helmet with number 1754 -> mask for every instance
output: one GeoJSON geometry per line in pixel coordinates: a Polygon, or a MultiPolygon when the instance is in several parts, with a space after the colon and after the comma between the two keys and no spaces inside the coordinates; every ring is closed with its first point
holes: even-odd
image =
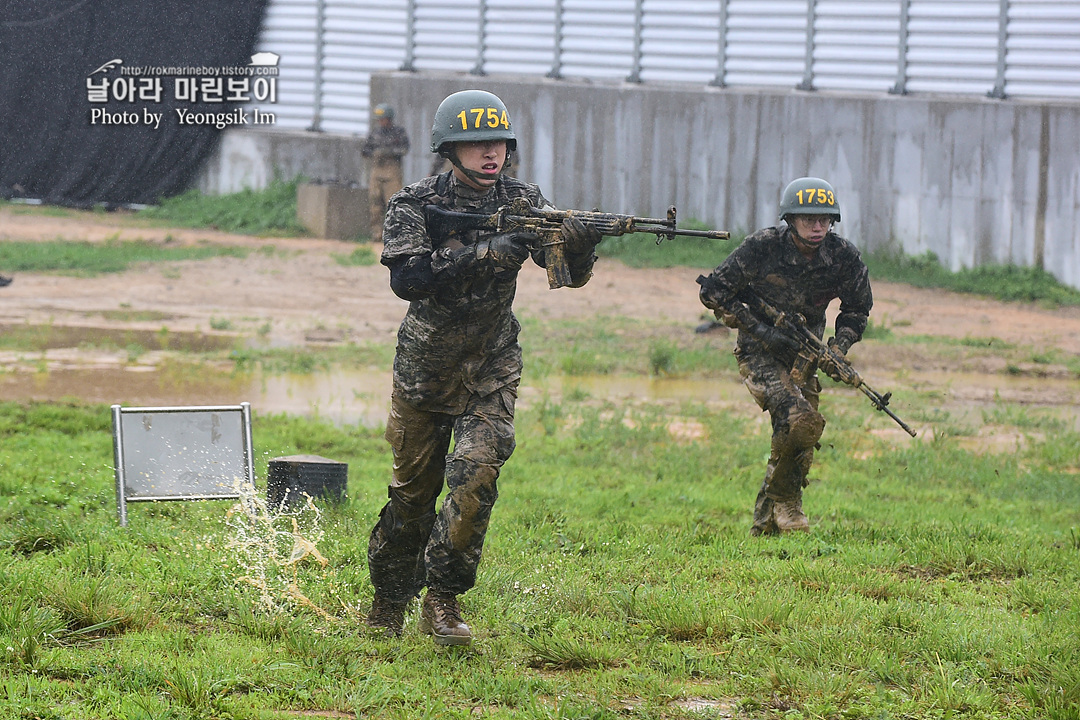
{"type": "Polygon", "coordinates": [[[517,144],[508,112],[502,100],[492,93],[480,90],[464,90],[450,95],[441,102],[435,114],[432,131],[431,151],[447,157],[450,143],[495,140],[506,140],[508,152],[515,150],[517,144]]]}

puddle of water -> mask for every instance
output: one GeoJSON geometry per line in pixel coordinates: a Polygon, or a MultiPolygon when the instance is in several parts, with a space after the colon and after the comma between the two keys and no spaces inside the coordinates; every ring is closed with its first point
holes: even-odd
{"type": "Polygon", "coordinates": [[[16,342],[21,346],[28,344],[36,351],[89,346],[98,347],[116,347],[125,348],[133,345],[149,349],[182,351],[199,353],[233,349],[237,345],[238,339],[229,335],[215,335],[198,332],[163,332],[159,330],[124,329],[91,327],[10,324],[0,324],[0,337],[16,342]]]}
{"type": "MultiPolygon", "coordinates": [[[[49,372],[35,372],[23,362],[21,371],[0,372],[0,397],[9,400],[55,400],[73,398],[89,402],[135,406],[181,406],[231,404],[248,401],[256,413],[318,417],[341,426],[379,427],[386,421],[392,379],[390,371],[337,369],[313,374],[266,374],[257,372],[241,375],[211,368],[194,373],[173,373],[154,364],[126,365],[118,358],[106,358],[92,366],[64,366],[61,352],[50,353],[49,372]]],[[[982,426],[985,412],[994,412],[1002,401],[1023,410],[1053,413],[1067,420],[1080,430],[1080,382],[1068,379],[944,374],[932,376],[910,374],[900,383],[872,381],[877,391],[896,390],[893,408],[903,417],[914,413],[913,393],[904,388],[939,389],[942,395],[932,408],[919,401],[919,411],[945,410],[952,419],[982,426]]],[[[736,380],[595,376],[547,376],[520,387],[519,407],[529,408],[549,397],[605,400],[620,404],[655,403],[677,405],[689,401],[757,416],[757,409],[742,384],[736,380]]],[[[844,391],[828,385],[825,393],[844,391]]]]}
{"type": "Polygon", "coordinates": [[[390,372],[368,371],[336,371],[311,375],[301,374],[268,375],[258,372],[242,375],[209,371],[200,373],[197,378],[186,376],[179,378],[151,367],[139,366],[129,368],[115,367],[52,369],[47,372],[11,372],[0,374],[0,398],[17,401],[46,401],[70,398],[97,403],[161,407],[232,404],[250,402],[255,413],[284,414],[323,418],[335,424],[376,427],[385,422],[388,411],[391,380],[390,372]]]}
{"type": "MultiPolygon", "coordinates": [[[[239,376],[223,372],[204,371],[196,377],[178,377],[150,366],[96,366],[92,368],[58,368],[43,372],[10,372],[0,374],[0,396],[7,400],[40,401],[73,398],[89,402],[135,406],[181,406],[231,404],[248,401],[255,412],[323,418],[335,424],[379,427],[385,422],[390,405],[391,375],[390,371],[337,369],[313,374],[267,374],[256,372],[239,376]]],[[[670,402],[697,401],[709,404],[748,401],[742,386],[736,383],[668,378],[646,378],[599,376],[563,377],[551,376],[521,388],[519,406],[524,409],[546,397],[576,396],[620,402],[670,402]]]]}

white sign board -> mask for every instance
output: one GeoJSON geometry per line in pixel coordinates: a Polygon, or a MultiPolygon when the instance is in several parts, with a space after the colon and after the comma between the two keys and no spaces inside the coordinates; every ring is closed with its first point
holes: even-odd
{"type": "Polygon", "coordinates": [[[238,497],[237,483],[254,484],[250,404],[242,403],[234,406],[194,407],[130,407],[112,406],[114,449],[118,513],[121,526],[126,525],[126,502],[147,501],[227,499],[238,497]]]}

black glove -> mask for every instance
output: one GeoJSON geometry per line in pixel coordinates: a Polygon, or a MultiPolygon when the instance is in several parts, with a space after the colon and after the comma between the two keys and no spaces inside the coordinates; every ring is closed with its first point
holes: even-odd
{"type": "Polygon", "coordinates": [[[699,295],[699,299],[704,306],[712,310],[717,311],[724,309],[718,296],[718,292],[710,277],[700,275],[696,281],[700,286],[699,295]]]}
{"type": "Polygon", "coordinates": [[[530,255],[529,244],[538,242],[538,237],[532,233],[509,232],[496,234],[486,238],[476,244],[475,249],[477,259],[491,264],[497,272],[518,270],[530,255]]]}
{"type": "Polygon", "coordinates": [[[845,356],[853,343],[845,336],[833,336],[828,341],[827,346],[842,356],[845,356]]]}
{"type": "Polygon", "coordinates": [[[760,322],[752,329],[751,334],[764,344],[769,351],[775,355],[781,355],[787,353],[797,353],[800,349],[800,345],[784,331],[760,322]]]}
{"type": "Polygon", "coordinates": [[[578,218],[570,216],[562,221],[561,236],[566,245],[567,252],[578,255],[591,254],[593,248],[601,242],[603,237],[592,223],[586,225],[578,218]]]}
{"type": "MultiPolygon", "coordinates": [[[[848,338],[842,336],[829,338],[827,345],[831,350],[842,358],[846,357],[846,353],[852,344],[848,338]]],[[[844,379],[836,366],[830,362],[821,362],[821,368],[829,378],[837,382],[843,383],[844,379]]]]}

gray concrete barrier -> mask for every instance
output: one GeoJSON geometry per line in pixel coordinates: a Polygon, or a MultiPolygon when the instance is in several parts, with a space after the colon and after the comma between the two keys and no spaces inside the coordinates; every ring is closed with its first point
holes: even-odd
{"type": "MultiPolygon", "coordinates": [[[[952,270],[996,262],[1043,268],[1070,286],[1080,288],[1080,102],[877,94],[575,81],[509,76],[387,72],[371,75],[370,103],[390,102],[413,145],[405,160],[405,182],[413,182],[431,172],[430,133],[434,110],[448,93],[474,87],[495,92],[507,103],[519,142],[518,176],[537,183],[556,205],[655,216],[676,204],[681,222],[693,219],[737,234],[775,223],[780,192],[789,180],[807,174],[829,179],[838,192],[844,220],[837,230],[866,251],[894,250],[916,255],[931,251],[952,270]]],[[[358,150],[362,138],[306,133],[230,130],[198,183],[208,193],[263,185],[275,174],[367,184],[367,173],[358,150]]]]}
{"type": "Polygon", "coordinates": [[[262,189],[276,178],[288,181],[302,175],[307,180],[368,188],[367,160],[359,154],[364,138],[356,136],[302,131],[287,131],[243,129],[230,129],[222,132],[218,146],[204,164],[194,183],[196,188],[207,194],[226,194],[248,189],[262,189]]]}
{"type": "Polygon", "coordinates": [[[371,77],[371,102],[390,102],[414,143],[405,168],[407,183],[428,173],[431,161],[428,152],[432,116],[440,100],[453,91],[475,87],[497,93],[509,107],[520,146],[519,176],[538,183],[555,205],[656,216],[675,203],[681,219],[694,219],[738,233],[774,224],[781,190],[789,180],[808,174],[823,177],[837,188],[844,217],[839,231],[866,251],[897,249],[912,255],[932,251],[952,270],[996,262],[1044,268],[1069,286],[1080,287],[1080,161],[1080,103],[744,89],[675,85],[580,82],[534,78],[390,72],[371,77]]]}

